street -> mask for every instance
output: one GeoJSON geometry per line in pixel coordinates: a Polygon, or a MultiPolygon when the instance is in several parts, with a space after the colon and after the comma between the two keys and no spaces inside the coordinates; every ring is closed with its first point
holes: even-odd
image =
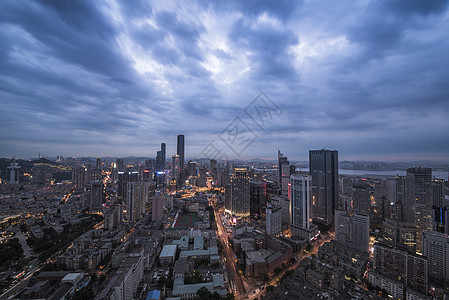
{"type": "Polygon", "coordinates": [[[229,247],[227,239],[228,239],[228,234],[226,230],[223,226],[217,208],[211,200],[210,204],[214,209],[214,213],[217,226],[217,236],[220,242],[223,246],[223,254],[225,258],[225,266],[228,273],[228,276],[231,288],[237,299],[247,298],[247,294],[245,286],[242,278],[242,274],[239,273],[236,264],[236,259],[234,254],[231,248],[229,247]]]}

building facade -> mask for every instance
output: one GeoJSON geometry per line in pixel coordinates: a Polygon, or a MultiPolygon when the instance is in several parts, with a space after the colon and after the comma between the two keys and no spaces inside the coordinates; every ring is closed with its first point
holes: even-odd
{"type": "Polygon", "coordinates": [[[314,222],[328,226],[333,224],[334,220],[334,213],[335,209],[338,209],[339,204],[338,181],[338,151],[334,151],[322,149],[320,150],[313,150],[309,151],[309,166],[310,174],[312,177],[312,215],[314,222]]]}

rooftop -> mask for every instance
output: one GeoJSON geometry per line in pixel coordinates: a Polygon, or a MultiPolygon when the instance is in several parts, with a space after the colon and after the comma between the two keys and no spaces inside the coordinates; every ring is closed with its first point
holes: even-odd
{"type": "Polygon", "coordinates": [[[164,245],[164,246],[159,256],[160,257],[174,257],[176,255],[177,245],[164,245]]]}

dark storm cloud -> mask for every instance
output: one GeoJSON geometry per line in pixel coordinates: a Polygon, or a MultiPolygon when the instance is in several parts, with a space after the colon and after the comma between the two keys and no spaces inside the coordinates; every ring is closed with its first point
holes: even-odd
{"type": "Polygon", "coordinates": [[[22,155],[27,156],[42,151],[56,155],[153,155],[161,141],[167,142],[170,150],[178,133],[189,135],[187,151],[199,151],[219,134],[237,116],[258,133],[258,139],[243,155],[249,157],[273,157],[279,147],[291,158],[305,158],[309,148],[322,147],[339,149],[342,156],[399,157],[401,153],[426,157],[448,155],[449,105],[449,77],[448,2],[411,0],[352,2],[318,1],[225,1],[176,3],[175,2],[121,1],[104,2],[88,1],[0,1],[0,126],[8,129],[0,131],[1,156],[22,155]],[[283,110],[282,116],[268,123],[263,132],[245,116],[244,109],[263,89],[283,110]]]}
{"type": "Polygon", "coordinates": [[[238,47],[246,49],[252,52],[249,56],[251,63],[251,67],[255,69],[252,72],[256,79],[265,78],[269,80],[275,79],[284,79],[297,75],[295,68],[291,65],[292,56],[287,52],[288,47],[298,43],[298,39],[290,30],[278,30],[268,25],[260,25],[254,28],[252,24],[246,20],[240,19],[234,25],[229,37],[238,47]]]}

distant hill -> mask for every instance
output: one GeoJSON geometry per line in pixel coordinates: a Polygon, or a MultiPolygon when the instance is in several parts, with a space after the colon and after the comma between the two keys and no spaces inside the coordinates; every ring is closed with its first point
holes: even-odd
{"type": "MultiPolygon", "coordinates": [[[[20,167],[20,174],[27,172],[29,173],[35,163],[44,163],[52,165],[57,165],[59,164],[55,162],[44,158],[39,158],[41,159],[31,160],[33,161],[18,159],[16,161],[20,167]]],[[[0,158],[0,177],[4,180],[9,179],[9,173],[7,167],[11,164],[12,160],[13,159],[5,158],[0,158]]]]}

